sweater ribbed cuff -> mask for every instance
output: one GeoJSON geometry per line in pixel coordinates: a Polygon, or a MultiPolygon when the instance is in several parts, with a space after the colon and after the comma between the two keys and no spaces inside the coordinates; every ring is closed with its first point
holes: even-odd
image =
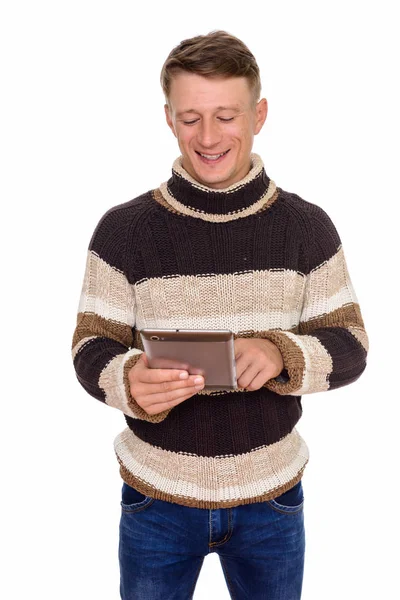
{"type": "Polygon", "coordinates": [[[158,423],[164,420],[172,409],[168,409],[160,413],[152,415],[148,414],[136,401],[130,391],[130,384],[128,375],[131,368],[135,366],[139,360],[142,353],[141,351],[137,351],[137,353],[129,357],[124,364],[124,371],[123,376],[125,389],[125,393],[127,398],[127,404],[136,418],[148,421],[154,423],[158,423]]]}
{"type": "Polygon", "coordinates": [[[281,375],[266,382],[265,387],[270,390],[281,395],[296,395],[296,391],[301,388],[305,372],[305,360],[301,350],[284,332],[276,331],[266,331],[260,335],[263,339],[267,339],[276,345],[282,355],[284,366],[284,370],[281,375]]]}

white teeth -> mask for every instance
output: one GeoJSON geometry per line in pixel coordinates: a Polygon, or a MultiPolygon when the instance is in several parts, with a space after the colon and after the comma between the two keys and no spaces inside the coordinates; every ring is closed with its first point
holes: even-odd
{"type": "Polygon", "coordinates": [[[209,155],[200,153],[200,155],[204,157],[209,160],[216,160],[225,154],[227,152],[223,152],[223,153],[216,155],[209,155]]]}

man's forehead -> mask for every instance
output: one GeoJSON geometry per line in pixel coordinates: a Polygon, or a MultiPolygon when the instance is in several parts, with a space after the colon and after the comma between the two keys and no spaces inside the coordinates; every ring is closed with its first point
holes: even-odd
{"type": "Polygon", "coordinates": [[[244,110],[252,99],[252,94],[247,79],[243,77],[206,77],[193,73],[184,73],[175,74],[171,81],[171,87],[169,97],[169,104],[172,105],[175,113],[192,112],[205,109],[217,111],[227,109],[240,112],[244,110]]]}

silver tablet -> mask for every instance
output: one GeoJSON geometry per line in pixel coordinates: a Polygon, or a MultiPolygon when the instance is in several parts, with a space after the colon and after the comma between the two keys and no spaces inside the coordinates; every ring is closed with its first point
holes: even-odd
{"type": "Polygon", "coordinates": [[[151,368],[174,368],[185,369],[191,374],[202,374],[205,379],[205,389],[211,391],[230,390],[237,389],[235,356],[234,351],[234,337],[232,331],[226,330],[151,329],[147,328],[140,331],[143,346],[151,368]]]}

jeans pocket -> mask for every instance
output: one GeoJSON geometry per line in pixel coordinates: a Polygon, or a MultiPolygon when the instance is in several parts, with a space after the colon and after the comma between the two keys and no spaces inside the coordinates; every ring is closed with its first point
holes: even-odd
{"type": "Polygon", "coordinates": [[[149,506],[153,503],[155,499],[149,496],[143,494],[139,491],[125,483],[124,481],[122,489],[122,498],[120,504],[123,512],[131,513],[139,511],[149,506]]]}
{"type": "Polygon", "coordinates": [[[300,480],[297,484],[276,498],[268,501],[270,507],[279,512],[284,513],[291,514],[299,512],[303,508],[304,500],[304,494],[303,490],[302,481],[300,480]]]}

